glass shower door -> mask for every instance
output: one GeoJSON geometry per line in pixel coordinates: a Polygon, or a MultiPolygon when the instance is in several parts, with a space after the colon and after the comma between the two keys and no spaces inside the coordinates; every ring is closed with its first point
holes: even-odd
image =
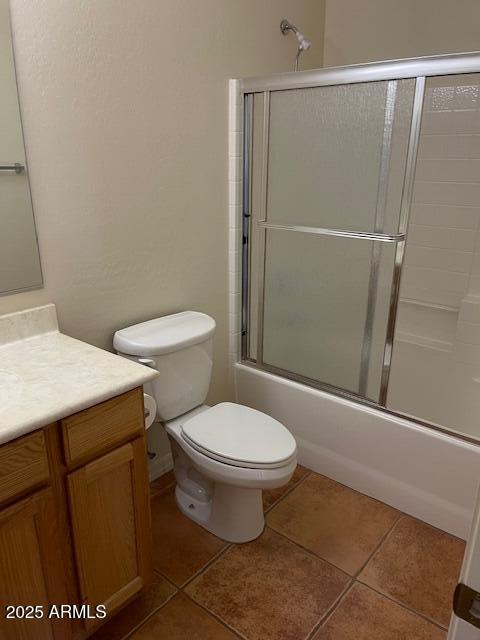
{"type": "Polygon", "coordinates": [[[249,179],[244,205],[249,242],[246,258],[249,273],[247,303],[248,332],[244,355],[263,367],[300,380],[328,385],[379,401],[388,371],[386,365],[389,356],[388,329],[392,319],[391,307],[395,297],[396,264],[403,248],[406,168],[409,155],[416,82],[412,79],[274,91],[251,94],[246,101],[249,179]]]}
{"type": "MultiPolygon", "coordinates": [[[[289,233],[282,230],[266,229],[263,347],[263,362],[313,380],[325,382],[336,387],[359,393],[362,375],[363,347],[368,311],[370,279],[375,252],[374,242],[346,237],[329,237],[305,233],[289,233]]],[[[381,243],[378,259],[382,282],[375,285],[379,289],[371,339],[371,349],[377,354],[369,353],[368,395],[378,398],[388,315],[395,250],[395,243],[381,243]]]]}

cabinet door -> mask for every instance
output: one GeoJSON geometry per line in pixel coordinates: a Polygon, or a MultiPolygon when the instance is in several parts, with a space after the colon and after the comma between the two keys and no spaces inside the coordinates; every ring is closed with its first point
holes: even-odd
{"type": "MultiPolygon", "coordinates": [[[[68,487],[76,557],[82,601],[93,609],[98,605],[105,605],[109,615],[141,589],[149,578],[151,541],[149,493],[145,443],[143,436],[86,465],[68,476],[68,487]]],[[[86,627],[96,624],[94,620],[85,620],[86,627]]]]}
{"type": "Polygon", "coordinates": [[[49,605],[65,603],[66,599],[59,545],[55,517],[55,504],[53,500],[51,490],[47,489],[9,507],[0,512],[0,602],[2,607],[0,622],[0,637],[4,640],[47,640],[71,638],[69,623],[64,620],[53,620],[48,617],[49,605]],[[6,619],[8,605],[18,605],[13,619],[6,619]],[[24,608],[38,606],[37,613],[40,617],[35,619],[33,611],[24,608]],[[31,614],[31,618],[20,617],[31,614]]]}

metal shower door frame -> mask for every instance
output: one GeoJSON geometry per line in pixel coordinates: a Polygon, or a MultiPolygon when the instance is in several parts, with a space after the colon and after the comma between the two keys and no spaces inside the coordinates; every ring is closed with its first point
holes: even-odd
{"type": "Polygon", "coordinates": [[[411,207],[425,86],[427,77],[480,72],[480,53],[466,53],[338,67],[241,80],[240,90],[244,98],[243,200],[242,321],[242,361],[246,364],[331,393],[399,415],[405,415],[386,409],[387,396],[400,287],[409,215],[411,207]],[[274,91],[363,83],[388,80],[384,134],[377,199],[375,232],[360,232],[295,225],[281,225],[268,222],[266,214],[267,206],[270,93],[274,91]],[[372,247],[372,263],[368,293],[370,316],[367,309],[364,339],[362,350],[359,394],[270,365],[263,361],[263,341],[264,289],[266,229],[370,240],[374,241],[372,247]],[[398,233],[393,235],[380,233],[390,155],[391,129],[395,102],[396,82],[401,79],[415,79],[415,86],[400,211],[398,233]],[[250,293],[249,235],[251,221],[251,197],[253,94],[263,94],[263,135],[260,219],[257,223],[259,247],[257,338],[256,362],[248,358],[249,303],[250,293]],[[381,242],[396,243],[388,318],[378,402],[366,396],[373,317],[371,307],[375,300],[378,272],[379,247],[381,242]]]}

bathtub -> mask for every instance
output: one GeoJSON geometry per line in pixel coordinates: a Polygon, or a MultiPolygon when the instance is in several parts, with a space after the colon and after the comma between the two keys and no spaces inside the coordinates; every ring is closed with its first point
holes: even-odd
{"type": "Polygon", "coordinates": [[[288,427],[297,440],[299,463],[313,470],[459,537],[464,539],[468,537],[480,476],[480,447],[450,435],[397,416],[329,394],[237,362],[234,366],[235,386],[237,401],[272,415],[288,427]]]}

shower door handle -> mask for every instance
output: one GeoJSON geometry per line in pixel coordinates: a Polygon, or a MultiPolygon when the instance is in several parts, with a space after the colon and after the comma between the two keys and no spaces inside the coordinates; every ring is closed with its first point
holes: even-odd
{"type": "Polygon", "coordinates": [[[405,233],[393,234],[386,234],[374,232],[352,231],[347,230],[305,226],[299,225],[294,225],[278,224],[264,220],[258,220],[257,225],[263,229],[271,229],[283,231],[297,232],[318,235],[357,239],[397,244],[405,240],[405,233]]]}

